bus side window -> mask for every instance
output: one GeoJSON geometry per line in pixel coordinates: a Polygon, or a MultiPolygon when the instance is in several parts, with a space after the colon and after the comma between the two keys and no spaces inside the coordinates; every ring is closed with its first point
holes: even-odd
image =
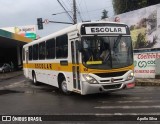
{"type": "Polygon", "coordinates": [[[68,38],[67,34],[60,36],[56,38],[56,58],[67,58],[68,56],[68,38]]]}
{"type": "Polygon", "coordinates": [[[33,60],[38,60],[39,57],[38,56],[39,51],[38,46],[38,44],[34,44],[36,45],[33,45],[33,60]]]}
{"type": "Polygon", "coordinates": [[[22,58],[24,62],[25,60],[25,49],[23,47],[22,52],[22,58]]]}
{"type": "Polygon", "coordinates": [[[45,42],[41,42],[40,44],[39,42],[39,59],[41,60],[45,59],[45,44],[46,46],[45,42]]]}
{"type": "Polygon", "coordinates": [[[33,54],[32,50],[33,52],[32,46],[29,46],[29,60],[32,60],[33,56],[33,55],[32,52],[33,54]]]}
{"type": "Polygon", "coordinates": [[[46,43],[46,57],[47,59],[51,59],[55,58],[55,39],[49,39],[51,40],[47,40],[46,43]]]}

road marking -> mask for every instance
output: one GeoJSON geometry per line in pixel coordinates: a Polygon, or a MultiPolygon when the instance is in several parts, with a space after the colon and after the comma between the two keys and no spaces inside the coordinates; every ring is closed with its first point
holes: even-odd
{"type": "MultiPolygon", "coordinates": [[[[141,101],[116,101],[116,103],[149,103],[156,102],[160,102],[160,100],[143,100],[141,101]]],[[[101,101],[101,103],[113,103],[113,101],[101,101]]]]}
{"type": "Polygon", "coordinates": [[[127,97],[119,97],[122,99],[128,99],[126,100],[131,99],[134,100],[132,99],[137,99],[138,100],[143,98],[141,97],[129,96],[127,97]]]}
{"type": "Polygon", "coordinates": [[[6,86],[0,87],[0,91],[1,90],[8,88],[12,88],[17,86],[22,83],[26,81],[27,80],[24,80],[17,82],[6,86]]]}
{"type": "MultiPolygon", "coordinates": [[[[124,99],[126,101],[127,100],[131,101],[132,100],[140,100],[153,99],[153,97],[148,97],[150,96],[145,97],[147,96],[143,97],[139,97],[129,96],[127,97],[120,97],[119,101],[120,100],[124,99]]],[[[117,102],[117,98],[112,98],[108,98],[108,101],[97,101],[102,103],[105,102],[109,102],[109,100],[115,100],[116,99],[117,102]]]]}
{"type": "Polygon", "coordinates": [[[98,106],[93,108],[104,109],[150,109],[148,108],[160,109],[160,106],[98,106]]]}

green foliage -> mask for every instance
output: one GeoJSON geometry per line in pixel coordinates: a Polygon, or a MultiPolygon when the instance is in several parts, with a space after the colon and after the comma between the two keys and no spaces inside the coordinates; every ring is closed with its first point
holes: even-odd
{"type": "Polygon", "coordinates": [[[137,41],[135,45],[135,49],[142,48],[144,48],[146,46],[145,35],[141,33],[139,33],[137,39],[137,41]]]}
{"type": "Polygon", "coordinates": [[[130,27],[130,31],[134,30],[135,29],[135,25],[131,25],[130,27]]]}
{"type": "Polygon", "coordinates": [[[134,49],[145,48],[151,48],[156,44],[157,44],[158,37],[156,35],[153,37],[153,41],[146,41],[145,38],[145,34],[139,33],[137,39],[137,41],[136,41],[134,49]]]}
{"type": "Polygon", "coordinates": [[[145,36],[145,42],[147,38],[146,36],[146,32],[147,30],[148,29],[144,28],[137,29],[135,25],[134,26],[134,30],[131,30],[131,35],[133,43],[133,47],[135,48],[137,41],[138,36],[140,33],[145,36]]]}
{"type": "Polygon", "coordinates": [[[108,11],[105,10],[105,8],[102,12],[101,20],[102,19],[108,18],[108,11]]]}
{"type": "Polygon", "coordinates": [[[119,14],[131,11],[142,8],[148,6],[150,6],[148,5],[152,3],[148,3],[151,1],[149,0],[112,0],[112,4],[113,4],[114,11],[116,15],[119,14]]]}

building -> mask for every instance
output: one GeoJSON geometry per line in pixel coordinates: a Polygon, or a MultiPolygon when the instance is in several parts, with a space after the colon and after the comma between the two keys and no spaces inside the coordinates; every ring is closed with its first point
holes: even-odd
{"type": "Polygon", "coordinates": [[[21,36],[17,34],[13,33],[0,29],[0,63],[9,63],[9,64],[13,63],[14,67],[17,68],[21,66],[22,66],[22,49],[23,45],[27,43],[32,41],[32,39],[21,36]]]}

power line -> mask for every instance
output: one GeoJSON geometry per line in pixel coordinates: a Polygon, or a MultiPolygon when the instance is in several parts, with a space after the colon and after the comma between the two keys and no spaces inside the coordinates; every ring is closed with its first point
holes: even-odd
{"type": "Polygon", "coordinates": [[[82,10],[79,2],[77,0],[77,11],[80,17],[81,21],[83,21],[82,15],[81,15],[80,11],[82,10]]]}
{"type": "MultiPolygon", "coordinates": [[[[88,11],[87,5],[85,0],[84,1],[82,0],[81,1],[77,1],[77,2],[76,4],[76,0],[66,0],[64,3],[64,0],[61,0],[61,3],[60,0],[57,0],[62,7],[65,11],[69,17],[72,22],[73,20],[73,24],[76,24],[77,22],[77,14],[79,18],[82,22],[83,21],[83,17],[85,17],[85,20],[89,20],[87,19],[91,20],[90,14],[88,13],[92,13],[95,11],[102,11],[104,9],[113,7],[112,8],[114,7],[112,6],[108,6],[101,8],[96,9],[88,11]],[[83,3],[84,7],[85,7],[86,11],[83,11],[81,10],[85,10],[81,8],[82,2],[83,1],[83,3]],[[68,9],[71,8],[73,9],[68,9]],[[77,7],[76,5],[77,3],[77,7]]],[[[92,15],[93,16],[95,14],[92,14],[92,15]]]]}
{"type": "Polygon", "coordinates": [[[67,0],[67,2],[70,7],[71,9],[73,4],[71,0],[67,0]]]}
{"type": "MultiPolygon", "coordinates": [[[[76,1],[76,13],[79,15],[76,15],[80,17],[79,18],[82,22],[83,20],[83,19],[80,12],[78,5],[78,1],[76,1]]],[[[67,2],[71,9],[72,7],[73,9],[73,2],[71,0],[67,0],[67,2]]],[[[73,10],[72,9],[72,11],[73,11],[73,10]]],[[[73,12],[72,13],[73,15],[73,12]]]]}
{"type": "MultiPolygon", "coordinates": [[[[99,11],[103,9],[107,9],[105,8],[101,8],[97,9],[88,11],[89,13],[95,11],[99,11]]],[[[86,11],[82,11],[84,12],[80,12],[82,13],[86,13],[86,11]]],[[[111,6],[107,8],[113,7],[111,6]]]]}
{"type": "Polygon", "coordinates": [[[69,9],[73,16],[73,8],[72,10],[73,6],[73,2],[71,0],[67,0],[67,2],[69,6],[71,9],[69,9]]]}
{"type": "Polygon", "coordinates": [[[89,19],[90,20],[91,20],[90,16],[88,12],[87,6],[85,0],[84,1],[87,12],[89,19]]]}
{"type": "MultiPolygon", "coordinates": [[[[86,6],[82,5],[84,6],[82,7],[81,8],[82,2],[84,0],[79,1],[77,0],[77,10],[80,17],[82,21],[87,20],[85,16],[83,16],[85,15],[81,13],[84,9],[85,8],[82,8],[86,6]]],[[[83,3],[84,5],[84,2],[83,3]]]]}
{"type": "MultiPolygon", "coordinates": [[[[65,6],[69,11],[67,12],[70,12],[72,16],[73,24],[74,22],[74,12],[73,11],[75,10],[71,9],[68,9],[68,8],[64,1],[63,2],[63,3],[65,6]]],[[[73,2],[70,1],[72,0],[67,0],[67,2],[70,8],[73,8],[73,2]],[[70,3],[69,4],[69,2],[70,2],[70,3]],[[72,5],[71,6],[71,4],[72,4],[72,5]]]]}
{"type": "MultiPolygon", "coordinates": [[[[61,0],[63,4],[67,11],[67,8],[69,10],[67,6],[63,0],[61,0]]],[[[67,4],[68,2],[68,0],[67,0],[67,4]]],[[[69,5],[69,4],[68,3],[68,5],[69,5]]]]}
{"type": "Polygon", "coordinates": [[[80,12],[77,7],[77,11],[79,16],[81,20],[82,22],[83,20],[80,12]]]}
{"type": "Polygon", "coordinates": [[[58,2],[65,11],[72,21],[74,21],[72,17],[66,9],[59,0],[57,0],[58,2]]]}
{"type": "MultiPolygon", "coordinates": [[[[62,0],[62,4],[59,0],[57,0],[58,2],[65,11],[70,18],[73,22],[73,24],[76,24],[77,22],[77,15],[76,11],[77,13],[76,0],[73,0],[73,17],[70,15],[68,11],[69,10],[66,4],[65,4],[63,0],[62,0]],[[67,10],[67,9],[68,9],[68,10],[67,10]]],[[[67,3],[69,3],[69,0],[68,1],[67,3]]]]}

